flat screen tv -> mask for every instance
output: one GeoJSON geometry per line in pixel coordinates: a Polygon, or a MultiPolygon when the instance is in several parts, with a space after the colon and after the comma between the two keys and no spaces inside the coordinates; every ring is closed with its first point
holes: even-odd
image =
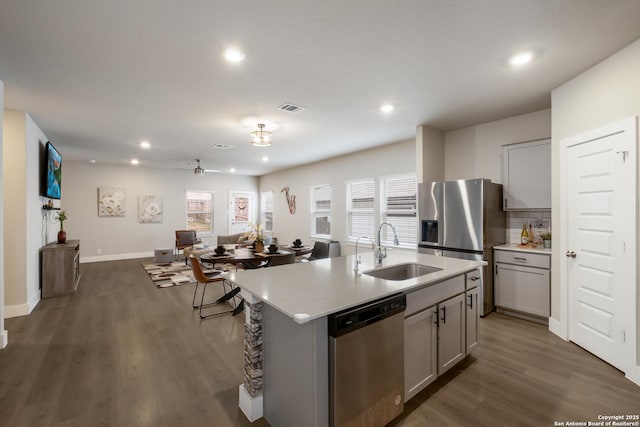
{"type": "Polygon", "coordinates": [[[54,199],[61,199],[61,180],[62,160],[62,156],[56,149],[51,142],[47,142],[45,150],[45,169],[43,187],[44,196],[54,199]]]}

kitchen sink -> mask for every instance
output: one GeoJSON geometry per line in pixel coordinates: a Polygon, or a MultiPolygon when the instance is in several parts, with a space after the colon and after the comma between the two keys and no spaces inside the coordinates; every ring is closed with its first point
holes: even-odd
{"type": "Polygon", "coordinates": [[[414,263],[403,263],[364,272],[362,273],[370,276],[387,280],[401,281],[433,273],[442,270],[441,268],[414,263]]]}

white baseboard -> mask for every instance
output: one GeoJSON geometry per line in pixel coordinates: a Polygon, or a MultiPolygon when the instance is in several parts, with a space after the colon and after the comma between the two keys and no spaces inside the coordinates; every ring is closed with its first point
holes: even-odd
{"type": "Polygon", "coordinates": [[[1,349],[5,348],[8,344],[8,331],[6,330],[0,332],[0,349],[1,349]]]}
{"type": "Polygon", "coordinates": [[[23,316],[28,315],[33,311],[41,299],[39,293],[38,293],[32,297],[28,303],[24,304],[13,305],[4,307],[4,318],[10,318],[23,316]]]}
{"type": "Polygon", "coordinates": [[[41,299],[41,293],[37,292],[28,302],[27,304],[28,314],[30,314],[35,308],[40,301],[41,299]]]}
{"type": "Polygon", "coordinates": [[[154,251],[148,251],[150,252],[131,253],[119,254],[105,255],[86,257],[80,257],[80,263],[87,263],[109,261],[130,259],[143,258],[154,257],[154,251]]]}
{"type": "Polygon", "coordinates": [[[568,341],[568,334],[565,322],[561,322],[549,316],[549,331],[566,341],[568,341]]]}
{"type": "Polygon", "coordinates": [[[239,406],[242,411],[250,422],[252,422],[258,419],[263,417],[263,395],[261,394],[253,398],[247,391],[243,383],[239,387],[239,406]]]}
{"type": "Polygon", "coordinates": [[[29,305],[27,304],[17,304],[19,305],[4,306],[4,319],[23,316],[30,314],[29,305]]]}
{"type": "Polygon", "coordinates": [[[633,366],[629,371],[625,373],[625,377],[636,384],[636,385],[640,386],[640,366],[633,366]]]}

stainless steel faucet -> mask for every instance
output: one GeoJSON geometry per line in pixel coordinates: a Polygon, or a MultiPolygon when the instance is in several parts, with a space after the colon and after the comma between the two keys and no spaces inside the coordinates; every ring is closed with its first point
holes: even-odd
{"type": "Polygon", "coordinates": [[[378,226],[377,239],[377,249],[375,258],[377,267],[382,266],[382,261],[387,255],[386,251],[386,247],[383,247],[381,243],[381,230],[384,225],[391,227],[394,235],[394,245],[396,246],[400,245],[395,227],[389,222],[383,222],[378,226]]]}
{"type": "Polygon", "coordinates": [[[355,248],[354,273],[359,271],[359,264],[361,264],[361,259],[358,255],[358,243],[360,239],[368,239],[371,243],[371,248],[374,255],[375,257],[375,252],[374,243],[373,239],[370,238],[366,236],[362,236],[357,238],[355,248]]]}

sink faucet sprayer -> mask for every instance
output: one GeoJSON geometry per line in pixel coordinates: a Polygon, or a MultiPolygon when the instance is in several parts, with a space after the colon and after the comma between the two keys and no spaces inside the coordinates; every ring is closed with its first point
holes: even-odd
{"type": "Polygon", "coordinates": [[[386,251],[386,247],[383,247],[381,243],[381,230],[384,224],[392,228],[394,239],[394,245],[396,246],[400,245],[395,227],[389,222],[383,222],[378,226],[377,241],[376,264],[377,267],[382,266],[382,261],[387,255],[386,251]]]}
{"type": "Polygon", "coordinates": [[[368,239],[371,243],[371,248],[374,255],[375,257],[375,252],[374,243],[373,239],[370,238],[366,236],[362,236],[357,238],[355,248],[354,270],[357,273],[359,270],[359,265],[362,261],[361,262],[361,257],[358,256],[358,243],[360,239],[368,239]]]}

